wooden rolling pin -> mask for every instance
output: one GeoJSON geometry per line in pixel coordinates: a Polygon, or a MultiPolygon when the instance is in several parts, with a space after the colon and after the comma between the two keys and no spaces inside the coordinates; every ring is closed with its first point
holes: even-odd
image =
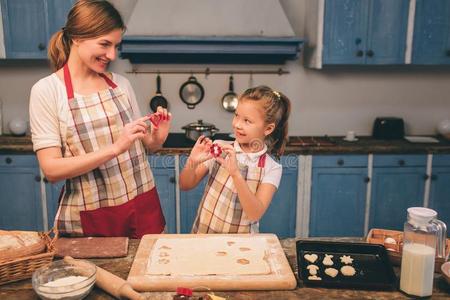
{"type": "MultiPolygon", "coordinates": [[[[97,266],[96,267],[96,280],[95,284],[102,289],[116,298],[121,299],[142,300],[146,299],[145,297],[134,290],[128,282],[121,278],[97,266]]],[[[82,267],[87,267],[83,261],[75,259],[69,256],[65,256],[64,259],[67,263],[84,268],[82,267]]]]}

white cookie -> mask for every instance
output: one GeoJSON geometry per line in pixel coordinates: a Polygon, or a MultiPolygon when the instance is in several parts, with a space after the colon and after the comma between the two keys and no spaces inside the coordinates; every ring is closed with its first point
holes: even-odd
{"type": "Polygon", "coordinates": [[[306,254],[305,253],[304,258],[311,263],[314,263],[318,258],[317,254],[306,254]]]}
{"type": "Polygon", "coordinates": [[[342,266],[340,270],[343,275],[346,276],[354,276],[356,273],[356,269],[351,266],[342,266]]]}
{"type": "Polygon", "coordinates": [[[322,278],[315,275],[311,276],[310,277],[309,275],[308,280],[322,280],[322,278]]]}
{"type": "Polygon", "coordinates": [[[334,268],[326,268],[325,270],[325,274],[329,276],[334,278],[335,277],[337,276],[338,272],[338,270],[334,268]]]}
{"type": "Polygon", "coordinates": [[[334,255],[331,255],[325,254],[325,258],[324,258],[322,263],[324,264],[322,265],[331,266],[334,264],[332,260],[333,256],[334,255]]]}
{"type": "Polygon", "coordinates": [[[310,264],[312,265],[308,265],[307,268],[309,271],[310,275],[317,275],[317,271],[319,268],[318,266],[314,265],[310,264]]]}
{"type": "Polygon", "coordinates": [[[352,264],[353,260],[353,258],[351,258],[351,256],[344,255],[340,257],[341,263],[348,264],[352,264]]]}

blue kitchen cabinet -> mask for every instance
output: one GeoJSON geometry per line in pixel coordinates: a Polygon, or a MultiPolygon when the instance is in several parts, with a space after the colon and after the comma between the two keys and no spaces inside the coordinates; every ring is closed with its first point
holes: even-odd
{"type": "Polygon", "coordinates": [[[17,59],[43,59],[47,58],[47,45],[52,34],[64,26],[67,15],[75,0],[0,0],[3,21],[5,52],[6,50],[6,58],[17,59]]]}
{"type": "Polygon", "coordinates": [[[426,171],[427,158],[426,155],[374,155],[373,162],[372,188],[369,228],[379,228],[397,230],[403,230],[403,225],[406,220],[408,207],[423,206],[425,182],[427,178],[426,171]]]}
{"type": "Polygon", "coordinates": [[[323,44],[322,65],[371,64],[379,65],[384,64],[403,64],[405,60],[406,37],[407,29],[409,0],[344,0],[325,0],[323,27],[323,41],[318,41],[323,44]]]}
{"type": "Polygon", "coordinates": [[[41,198],[41,178],[37,160],[34,155],[0,155],[0,229],[7,230],[43,230],[43,214],[41,198]]]}
{"type": "Polygon", "coordinates": [[[54,222],[59,205],[59,198],[61,194],[61,191],[64,185],[65,181],[61,181],[54,183],[47,182],[44,178],[46,193],[47,216],[48,220],[48,228],[50,229],[54,227],[54,222]]]}
{"type": "Polygon", "coordinates": [[[431,180],[429,203],[429,207],[437,211],[438,215],[438,218],[447,224],[447,232],[450,236],[450,155],[433,155],[433,160],[431,180]]]}
{"type": "MultiPolygon", "coordinates": [[[[188,191],[184,191],[180,190],[180,233],[191,233],[193,223],[197,214],[198,208],[204,192],[207,182],[208,176],[205,176],[199,184],[194,188],[188,191]]],[[[180,157],[180,173],[186,164],[187,158],[185,154],[180,157]]]]}
{"type": "Polygon", "coordinates": [[[309,236],[316,237],[356,236],[360,237],[364,235],[364,227],[366,196],[368,178],[367,159],[367,155],[324,155],[320,156],[313,156],[312,165],[312,187],[311,192],[310,215],[309,236]]]}
{"type": "Polygon", "coordinates": [[[166,221],[166,229],[167,233],[176,233],[176,200],[175,193],[176,189],[175,174],[175,158],[171,155],[151,155],[148,159],[153,173],[164,216],[166,221]]]}
{"type": "Polygon", "coordinates": [[[414,64],[432,65],[441,64],[450,64],[450,1],[446,0],[416,0],[416,8],[413,39],[412,62],[414,64]]]}
{"type": "Polygon", "coordinates": [[[283,167],[283,172],[279,187],[271,202],[269,207],[263,216],[260,221],[260,233],[274,233],[280,238],[295,237],[297,202],[297,190],[298,168],[298,156],[294,155],[281,156],[281,163],[283,167]]]}

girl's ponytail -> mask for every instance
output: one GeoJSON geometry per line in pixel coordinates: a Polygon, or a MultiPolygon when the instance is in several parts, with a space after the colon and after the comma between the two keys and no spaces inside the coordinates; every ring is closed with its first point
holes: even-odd
{"type": "Polygon", "coordinates": [[[70,51],[70,46],[71,42],[66,36],[63,29],[62,29],[54,33],[49,42],[48,51],[48,56],[52,70],[54,71],[58,70],[64,66],[68,59],[70,51]]]}
{"type": "Polygon", "coordinates": [[[279,158],[284,152],[286,145],[288,141],[288,121],[291,109],[291,105],[289,99],[281,93],[276,92],[276,96],[278,97],[278,101],[280,102],[280,106],[279,110],[274,114],[279,116],[275,122],[275,128],[273,132],[269,135],[269,139],[272,143],[271,152],[279,158]]]}

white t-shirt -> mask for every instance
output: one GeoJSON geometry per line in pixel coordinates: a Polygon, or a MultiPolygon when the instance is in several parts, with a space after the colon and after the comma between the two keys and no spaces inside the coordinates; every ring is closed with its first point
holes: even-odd
{"type": "MultiPolygon", "coordinates": [[[[31,90],[29,111],[30,115],[30,124],[34,151],[45,148],[52,147],[64,147],[66,139],[67,121],[70,113],[69,108],[66,88],[63,81],[54,73],[36,82],[31,90]]],[[[112,80],[129,98],[133,112],[133,120],[141,116],[135,94],[128,80],[124,77],[118,74],[112,73],[112,80]]],[[[83,96],[74,92],[75,97],[83,96]]]]}
{"type": "MultiPolygon", "coordinates": [[[[273,185],[278,189],[282,174],[282,165],[277,162],[269,155],[266,156],[264,171],[261,183],[269,183],[273,185]]],[[[267,152],[267,145],[261,151],[253,153],[247,153],[242,150],[238,142],[234,142],[234,149],[236,153],[236,158],[239,163],[251,167],[256,167],[258,164],[260,156],[267,152]]],[[[209,170],[210,175],[214,164],[215,160],[211,159],[203,163],[209,170]]],[[[222,144],[229,143],[230,145],[233,141],[216,140],[215,143],[222,144]]]]}

